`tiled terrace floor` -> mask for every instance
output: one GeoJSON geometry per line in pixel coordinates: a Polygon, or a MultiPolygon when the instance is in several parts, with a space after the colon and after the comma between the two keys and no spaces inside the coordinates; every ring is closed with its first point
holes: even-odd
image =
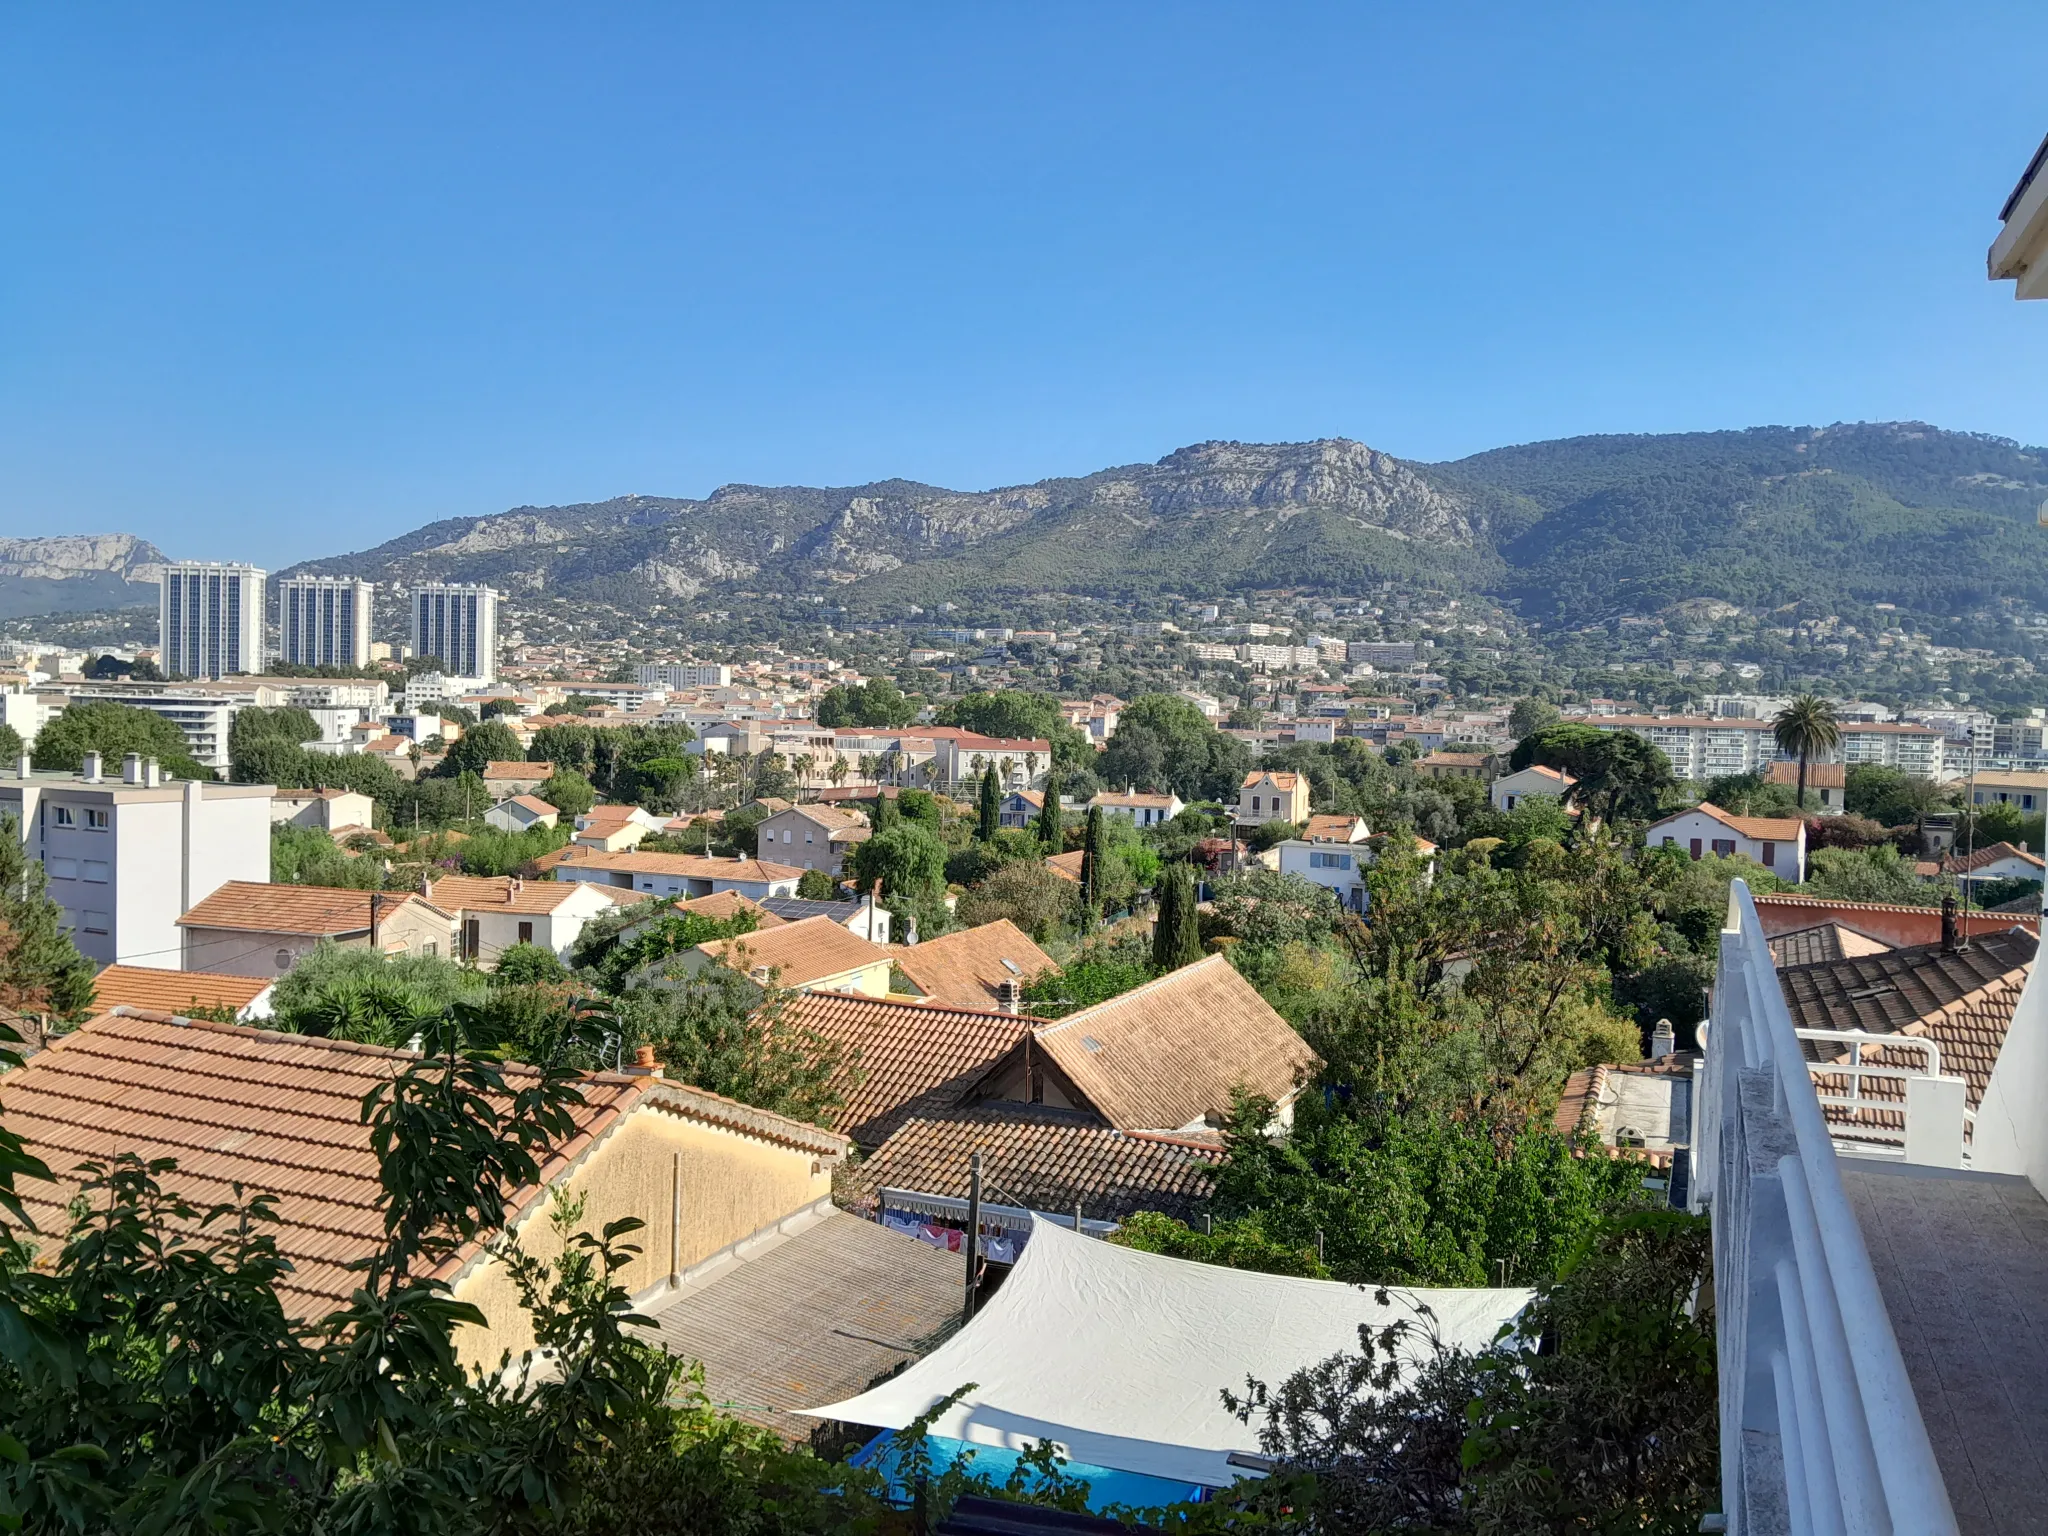
{"type": "Polygon", "coordinates": [[[1961,1530],[1968,1536],[2005,1536],[2048,1532],[2048,1206],[2024,1178],[1887,1165],[1863,1158],[1844,1158],[1840,1165],[1961,1530]]]}

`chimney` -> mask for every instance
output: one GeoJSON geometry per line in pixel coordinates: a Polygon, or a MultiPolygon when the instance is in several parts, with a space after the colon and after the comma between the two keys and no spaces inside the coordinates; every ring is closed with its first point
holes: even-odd
{"type": "Polygon", "coordinates": [[[98,783],[102,781],[102,755],[96,751],[90,751],[84,754],[82,769],[82,779],[88,783],[98,783]]]}
{"type": "Polygon", "coordinates": [[[142,784],[142,759],[140,753],[130,752],[123,755],[122,782],[129,785],[138,785],[142,784]]]}
{"type": "Polygon", "coordinates": [[[1650,1058],[1661,1059],[1675,1054],[1675,1031],[1672,1022],[1667,1018],[1659,1018],[1653,1029],[1650,1045],[1650,1058]]]}
{"type": "Polygon", "coordinates": [[[1021,1013],[1021,982],[1014,978],[1005,978],[997,982],[996,990],[998,1005],[1001,1011],[1014,1016],[1021,1013]]]}
{"type": "Polygon", "coordinates": [[[1943,953],[1954,953],[1959,947],[1959,921],[1956,901],[1952,893],[1943,896],[1941,912],[1941,945],[1943,953]]]}
{"type": "Polygon", "coordinates": [[[645,1077],[663,1077],[662,1069],[657,1063],[654,1046],[643,1044],[635,1048],[632,1063],[620,1069],[627,1075],[645,1077]]]}
{"type": "Polygon", "coordinates": [[[152,757],[144,759],[143,770],[143,780],[145,787],[158,787],[162,781],[160,761],[152,757]]]}
{"type": "Polygon", "coordinates": [[[25,749],[19,756],[16,764],[17,776],[26,781],[31,775],[33,770],[32,757],[25,749]]]}

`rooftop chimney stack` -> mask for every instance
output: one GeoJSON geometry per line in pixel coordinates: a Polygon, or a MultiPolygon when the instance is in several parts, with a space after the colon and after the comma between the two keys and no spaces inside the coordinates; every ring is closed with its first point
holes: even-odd
{"type": "Polygon", "coordinates": [[[160,761],[152,757],[145,759],[143,769],[145,787],[159,787],[162,781],[160,761]]]}
{"type": "Polygon", "coordinates": [[[139,785],[143,782],[141,753],[129,752],[123,756],[122,780],[124,784],[139,785]]]}
{"type": "Polygon", "coordinates": [[[26,781],[31,775],[33,770],[32,757],[25,749],[18,757],[16,768],[18,777],[26,781]]]}
{"type": "Polygon", "coordinates": [[[1014,978],[1005,978],[997,982],[996,988],[998,1004],[1001,1011],[1014,1016],[1021,1014],[1021,982],[1014,978]]]}
{"type": "Polygon", "coordinates": [[[89,751],[83,756],[82,773],[83,781],[87,783],[98,783],[102,781],[102,757],[98,751],[89,751]]]}
{"type": "Polygon", "coordinates": [[[1660,1018],[1654,1026],[1650,1043],[1650,1055],[1652,1059],[1661,1059],[1674,1055],[1676,1048],[1674,1026],[1668,1018],[1660,1018]]]}
{"type": "Polygon", "coordinates": [[[628,1075],[647,1077],[662,1077],[663,1072],[656,1059],[655,1050],[652,1045],[640,1045],[635,1048],[632,1063],[621,1070],[628,1075]]]}
{"type": "Polygon", "coordinates": [[[1956,901],[1952,893],[1943,896],[1941,912],[1942,952],[1955,953],[1959,947],[1959,919],[1956,901]]]}

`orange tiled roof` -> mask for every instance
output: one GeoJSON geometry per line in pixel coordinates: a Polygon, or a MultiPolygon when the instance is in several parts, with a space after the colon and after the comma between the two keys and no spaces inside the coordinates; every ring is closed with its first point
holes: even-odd
{"type": "Polygon", "coordinates": [[[831,1126],[865,1147],[879,1144],[908,1116],[954,1107],[996,1061],[1031,1031],[1031,1021],[1018,1016],[893,998],[883,999],[828,992],[799,993],[784,1000],[785,1017],[792,1027],[813,1031],[837,1044],[849,1057],[834,1083],[846,1103],[832,1116],[831,1126]]]}
{"type": "Polygon", "coordinates": [[[1221,1151],[1164,1139],[1127,1136],[1085,1112],[997,1100],[985,1100],[957,1108],[910,1116],[872,1155],[851,1169],[842,1190],[854,1203],[867,1204],[885,1187],[959,1198],[967,1195],[969,1160],[975,1150],[983,1154],[984,1187],[1000,1190],[1004,1198],[1047,1212],[1071,1212],[1079,1202],[1086,1217],[1116,1221],[1141,1211],[1159,1211],[1186,1221],[1197,1216],[1210,1194],[1221,1151]]]}
{"type": "Polygon", "coordinates": [[[495,778],[500,779],[523,780],[527,779],[544,780],[553,776],[554,766],[551,762],[516,760],[494,761],[487,762],[480,776],[486,782],[495,778]]]}
{"type": "Polygon", "coordinates": [[[891,952],[896,965],[927,998],[961,1007],[984,1009],[996,1006],[998,984],[1008,979],[1027,983],[1043,971],[1055,968],[1055,961],[1007,918],[909,946],[894,947],[891,952]]]}
{"type": "Polygon", "coordinates": [[[741,893],[728,891],[677,901],[675,910],[691,912],[717,920],[727,920],[744,910],[754,912],[760,929],[784,926],[787,921],[741,893]]]}
{"type": "Polygon", "coordinates": [[[522,794],[510,798],[506,803],[517,805],[536,816],[558,815],[557,808],[532,794],[522,794]]]}
{"type": "Polygon", "coordinates": [[[444,911],[479,910],[535,914],[551,914],[582,889],[594,889],[610,898],[613,891],[603,886],[501,877],[477,877],[449,875],[433,880],[427,896],[431,904],[444,911]]]}
{"type": "Polygon", "coordinates": [[[171,1012],[194,1007],[244,1009],[272,985],[271,979],[198,971],[181,971],[115,964],[103,968],[94,979],[96,1013],[123,1006],[171,1012]]]}
{"type": "MultiPolygon", "coordinates": [[[[1696,810],[1756,841],[1798,841],[1805,824],[1799,818],[1770,818],[1738,816],[1708,802],[1703,801],[1689,810],[1696,810]]],[[[1689,812],[1682,811],[1653,825],[1660,826],[1689,812]]]]}
{"type": "MultiPolygon", "coordinates": [[[[1806,782],[1809,789],[1824,788],[1844,789],[1846,781],[1846,764],[1809,762],[1807,766],[1806,782]]],[[[1799,764],[1789,761],[1774,761],[1768,765],[1763,778],[1766,783],[1796,788],[1799,777],[1799,764]]]]}
{"type": "Polygon", "coordinates": [[[1141,792],[1117,792],[1105,791],[1098,793],[1089,804],[1108,807],[1151,808],[1163,809],[1172,805],[1174,796],[1141,792]]]}
{"type": "Polygon", "coordinates": [[[760,930],[734,939],[709,941],[695,947],[715,960],[726,960],[751,970],[765,966],[776,971],[776,985],[792,989],[891,959],[891,951],[847,930],[832,916],[819,916],[760,930]]]}
{"type": "Polygon", "coordinates": [[[1360,840],[1365,827],[1364,818],[1350,815],[1328,814],[1314,814],[1308,820],[1304,837],[1310,841],[1328,841],[1344,843],[1360,840]]]}
{"type": "Polygon", "coordinates": [[[1239,1084],[1281,1103],[1291,1099],[1302,1080],[1321,1066],[1320,1058],[1225,957],[1217,955],[1183,967],[1124,994],[1037,1028],[1036,1043],[1110,1122],[1125,1131],[1171,1131],[1227,1110],[1239,1084]]]}
{"type": "Polygon", "coordinates": [[[1963,874],[1972,873],[2007,859],[2017,859],[2037,870],[2048,869],[2048,861],[2008,842],[2002,841],[1965,855],[1949,854],[1941,860],[1940,868],[1945,873],[1963,874]]]}
{"type": "Polygon", "coordinates": [[[1269,781],[1276,787],[1283,790],[1291,791],[1298,785],[1299,777],[1298,773],[1263,770],[1254,770],[1247,773],[1243,781],[1242,788],[1250,788],[1263,782],[1269,781]]]}
{"type": "Polygon", "coordinates": [[[549,868],[568,864],[619,872],[665,874],[691,878],[765,882],[798,879],[805,872],[798,868],[755,859],[727,859],[685,854],[658,853],[633,850],[609,851],[571,844],[535,862],[549,868]]]}
{"type": "MultiPolygon", "coordinates": [[[[176,920],[179,926],[255,932],[337,937],[369,932],[373,912],[380,923],[406,904],[423,900],[414,893],[379,893],[327,887],[235,881],[227,882],[176,920]]],[[[439,916],[449,914],[434,906],[439,916]]]]}
{"type": "Polygon", "coordinates": [[[1081,882],[1085,850],[1077,850],[1050,856],[1043,860],[1047,868],[1057,876],[1077,884],[1081,882]]]}

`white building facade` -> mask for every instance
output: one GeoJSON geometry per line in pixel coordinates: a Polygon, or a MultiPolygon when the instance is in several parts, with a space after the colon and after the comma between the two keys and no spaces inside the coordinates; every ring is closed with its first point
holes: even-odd
{"type": "Polygon", "coordinates": [[[167,674],[192,678],[214,678],[262,671],[265,610],[265,572],[249,565],[206,562],[181,562],[166,565],[160,579],[160,665],[167,674]]]}
{"type": "Polygon", "coordinates": [[[415,656],[433,656],[443,661],[445,675],[471,683],[495,682],[497,661],[497,610],[500,594],[485,585],[430,583],[414,588],[410,603],[412,648],[415,656]]]}
{"type": "Polygon", "coordinates": [[[279,584],[280,659],[287,664],[310,666],[368,666],[374,584],[354,578],[315,576],[285,578],[279,584]]]}
{"type": "Polygon", "coordinates": [[[26,852],[45,866],[49,890],[79,951],[94,962],[179,970],[185,945],[176,921],[185,911],[229,881],[269,882],[272,786],[164,780],[155,762],[131,754],[110,775],[96,754],[89,754],[80,774],[29,772],[25,760],[0,781],[0,817],[13,817],[26,852]]]}

